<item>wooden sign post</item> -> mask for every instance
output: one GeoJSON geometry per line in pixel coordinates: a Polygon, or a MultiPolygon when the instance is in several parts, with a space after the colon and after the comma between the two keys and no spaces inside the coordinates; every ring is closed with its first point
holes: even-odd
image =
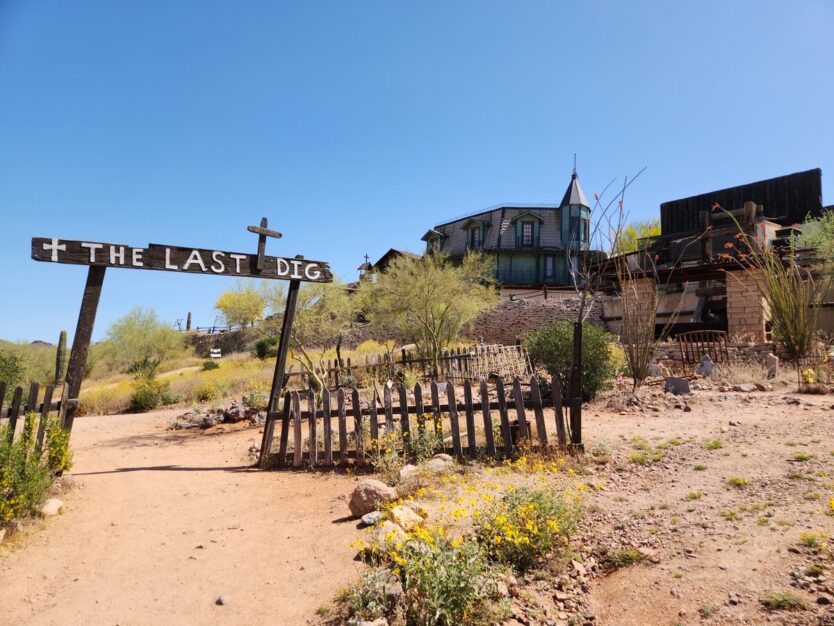
{"type": "Polygon", "coordinates": [[[259,466],[266,467],[278,405],[285,378],[285,371],[298,292],[301,282],[332,282],[332,274],[326,262],[307,260],[300,256],[292,258],[266,256],[265,251],[267,237],[280,238],[282,233],[268,229],[267,219],[263,218],[258,226],[248,226],[248,230],[259,237],[257,253],[253,254],[155,244],[144,247],[133,247],[123,244],[36,237],[32,239],[32,258],[38,261],[90,266],[65,379],[59,417],[64,428],[71,430],[78,405],[78,399],[106,267],[192,273],[210,275],[285,280],[290,282],[263,438],[259,466]]]}

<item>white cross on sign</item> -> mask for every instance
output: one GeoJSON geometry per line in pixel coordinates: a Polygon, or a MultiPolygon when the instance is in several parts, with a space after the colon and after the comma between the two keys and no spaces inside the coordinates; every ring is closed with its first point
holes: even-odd
{"type": "Polygon", "coordinates": [[[51,262],[58,262],[58,251],[66,251],[66,244],[58,244],[59,238],[52,238],[51,240],[52,244],[44,243],[42,248],[46,251],[51,251],[51,262]]]}

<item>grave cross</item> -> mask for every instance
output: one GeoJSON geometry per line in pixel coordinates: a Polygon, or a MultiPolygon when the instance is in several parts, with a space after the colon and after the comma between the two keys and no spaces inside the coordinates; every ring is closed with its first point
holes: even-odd
{"type": "Polygon", "coordinates": [[[277,239],[282,237],[281,233],[267,228],[268,224],[267,218],[263,217],[260,222],[260,226],[247,226],[248,231],[259,235],[258,244],[257,258],[255,267],[258,272],[262,271],[264,267],[264,262],[266,239],[268,237],[272,237],[277,239]]]}

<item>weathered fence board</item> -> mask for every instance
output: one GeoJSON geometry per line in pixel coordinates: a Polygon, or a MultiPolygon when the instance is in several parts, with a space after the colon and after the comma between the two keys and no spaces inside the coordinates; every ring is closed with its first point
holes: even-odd
{"type": "Polygon", "coordinates": [[[43,400],[39,402],[41,388],[39,384],[35,382],[30,383],[28,393],[24,398],[24,388],[18,385],[12,393],[11,405],[4,409],[5,397],[8,383],[0,381],[0,420],[8,420],[7,424],[8,428],[7,439],[9,443],[13,442],[18,429],[18,423],[20,416],[24,416],[23,430],[31,428],[33,432],[35,425],[31,422],[37,418],[36,444],[38,451],[42,447],[46,434],[46,429],[50,413],[59,411],[61,407],[61,402],[53,402],[54,386],[50,385],[45,388],[43,400]]]}
{"type": "MultiPolygon", "coordinates": [[[[485,379],[480,382],[478,402],[473,396],[472,384],[467,380],[462,386],[463,394],[450,382],[430,385],[432,400],[430,406],[424,406],[422,385],[415,385],[412,398],[404,386],[398,385],[396,389],[385,386],[381,403],[374,395],[364,407],[357,389],[340,389],[334,393],[324,390],[318,407],[315,396],[309,389],[301,393],[307,397],[306,410],[302,411],[299,392],[290,392],[285,397],[281,428],[281,439],[276,466],[308,467],[346,465],[352,457],[360,467],[367,462],[366,437],[370,439],[373,449],[379,451],[402,446],[407,450],[413,432],[409,416],[417,415],[417,432],[425,432],[425,421],[428,416],[434,423],[433,429],[443,438],[443,450],[458,457],[476,458],[480,455],[496,458],[511,458],[519,445],[534,447],[548,445],[550,441],[539,382],[533,376],[525,383],[516,378],[509,391],[499,378],[494,381],[494,398],[485,379]],[[332,418],[338,418],[338,459],[334,453],[332,418]],[[379,441],[381,419],[384,426],[384,434],[394,436],[379,441]],[[353,416],[352,431],[348,429],[347,416],[349,410],[353,416]],[[288,450],[290,428],[293,432],[292,450],[288,450]],[[445,403],[440,400],[441,387],[444,391],[445,403]],[[482,422],[483,430],[478,432],[477,422],[482,422]],[[466,433],[460,428],[463,417],[466,433]],[[500,442],[496,440],[495,432],[500,432],[500,442]],[[370,426],[362,427],[367,417],[370,426]],[[525,398],[524,386],[530,389],[525,398]],[[499,426],[494,432],[493,421],[499,426]],[[482,419],[475,419],[479,411],[482,419]]],[[[571,433],[566,428],[566,417],[558,382],[555,378],[552,383],[555,418],[555,441],[563,448],[575,443],[573,415],[571,421],[571,433]]]]}

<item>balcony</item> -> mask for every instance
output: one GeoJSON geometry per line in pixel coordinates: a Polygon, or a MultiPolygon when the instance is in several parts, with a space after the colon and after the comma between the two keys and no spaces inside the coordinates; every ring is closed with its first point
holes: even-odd
{"type": "Polygon", "coordinates": [[[545,284],[552,285],[563,284],[567,281],[561,281],[556,274],[546,277],[534,270],[516,270],[498,269],[495,275],[498,282],[505,285],[530,285],[545,284]]]}
{"type": "Polygon", "coordinates": [[[530,249],[539,248],[540,244],[540,236],[528,236],[518,235],[515,239],[515,247],[519,249],[530,249]]]}

